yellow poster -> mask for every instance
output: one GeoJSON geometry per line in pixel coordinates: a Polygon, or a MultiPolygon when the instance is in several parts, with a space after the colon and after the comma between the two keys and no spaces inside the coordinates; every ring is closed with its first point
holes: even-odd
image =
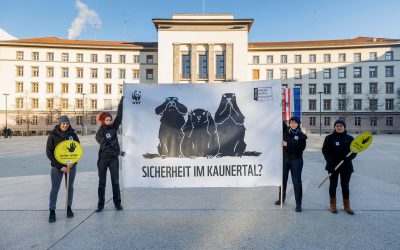
{"type": "Polygon", "coordinates": [[[373,137],[371,133],[369,132],[363,132],[355,138],[354,139],[351,144],[350,146],[350,150],[354,153],[358,153],[363,151],[371,144],[373,137]]]}
{"type": "Polygon", "coordinates": [[[72,164],[73,164],[79,161],[83,154],[83,151],[81,146],[80,143],[74,140],[67,140],[58,144],[55,149],[54,154],[55,157],[58,162],[65,165],[72,164]]]}

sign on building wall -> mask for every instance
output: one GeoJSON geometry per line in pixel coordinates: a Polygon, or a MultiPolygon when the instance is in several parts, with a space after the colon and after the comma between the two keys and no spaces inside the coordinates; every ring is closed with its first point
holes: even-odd
{"type": "Polygon", "coordinates": [[[216,84],[124,84],[123,150],[127,154],[123,158],[124,187],[228,187],[276,186],[281,184],[282,164],[281,132],[282,128],[281,89],[279,81],[248,82],[216,84]]]}

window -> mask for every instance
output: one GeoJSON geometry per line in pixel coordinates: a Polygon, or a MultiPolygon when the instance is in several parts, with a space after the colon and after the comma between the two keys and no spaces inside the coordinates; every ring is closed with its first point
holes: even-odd
{"type": "Polygon", "coordinates": [[[96,54],[91,54],[90,58],[91,56],[91,62],[98,62],[98,55],[96,54]]]}
{"type": "Polygon", "coordinates": [[[361,53],[354,53],[354,62],[360,62],[361,60],[361,53]]]}
{"type": "Polygon", "coordinates": [[[316,79],[316,69],[309,69],[309,79],[316,79]]]}
{"type": "Polygon", "coordinates": [[[133,63],[138,64],[140,63],[140,56],[138,55],[134,55],[133,58],[133,63]]]}
{"type": "Polygon", "coordinates": [[[342,68],[338,68],[338,78],[346,78],[346,68],[344,67],[340,67],[342,68]]]}
{"type": "Polygon", "coordinates": [[[362,94],[362,83],[354,83],[354,94],[362,94]]]}
{"type": "Polygon", "coordinates": [[[301,79],[302,78],[302,74],[301,69],[295,69],[295,70],[294,74],[295,72],[294,78],[297,79],[301,79]]]}
{"type": "Polygon", "coordinates": [[[253,56],[253,64],[259,64],[259,56],[253,56]]]}
{"type": "Polygon", "coordinates": [[[111,110],[112,108],[112,100],[110,99],[104,99],[104,109],[107,110],[111,110]]]}
{"type": "Polygon", "coordinates": [[[38,121],[38,116],[37,115],[33,115],[31,118],[31,125],[37,125],[38,121]]]}
{"type": "Polygon", "coordinates": [[[69,89],[69,87],[68,83],[62,83],[61,86],[61,93],[65,94],[68,93],[69,89]]]}
{"type": "Polygon", "coordinates": [[[310,54],[309,57],[309,62],[311,63],[315,63],[316,61],[316,54],[310,54]]]}
{"type": "Polygon", "coordinates": [[[361,126],[361,117],[355,117],[354,123],[355,121],[354,125],[358,127],[361,126]]]}
{"type": "Polygon", "coordinates": [[[51,115],[47,115],[46,118],[46,125],[52,125],[52,116],[51,115]]]}
{"type": "Polygon", "coordinates": [[[388,77],[393,77],[394,75],[394,66],[385,66],[385,76],[388,77]]]}
{"type": "Polygon", "coordinates": [[[301,63],[302,61],[302,56],[300,55],[295,55],[295,63],[301,63]]]}
{"type": "Polygon", "coordinates": [[[323,56],[324,62],[331,62],[331,55],[329,54],[324,54],[323,56]]]}
{"type": "Polygon", "coordinates": [[[354,67],[354,76],[352,77],[357,78],[361,78],[362,76],[362,68],[360,67],[354,67]]]}
{"type": "Polygon", "coordinates": [[[369,55],[369,60],[372,61],[376,61],[377,59],[377,53],[375,52],[370,52],[369,55]]]}
{"type": "Polygon", "coordinates": [[[54,53],[52,52],[48,52],[47,55],[47,61],[54,61],[54,53]]]}
{"type": "Polygon", "coordinates": [[[76,77],[79,78],[83,78],[83,68],[76,68],[76,77]]]}
{"type": "Polygon", "coordinates": [[[78,109],[82,109],[83,107],[83,100],[81,99],[76,99],[75,102],[75,108],[78,109]]]}
{"type": "Polygon", "coordinates": [[[119,62],[121,63],[125,63],[126,61],[126,56],[124,55],[119,55],[119,62]]]}
{"type": "Polygon", "coordinates": [[[267,64],[273,64],[274,60],[273,59],[273,55],[267,55],[267,64]]]}
{"type": "Polygon", "coordinates": [[[391,94],[389,93],[394,93],[394,83],[392,82],[387,82],[385,83],[386,87],[386,93],[391,94]]]}
{"type": "Polygon", "coordinates": [[[146,79],[153,79],[153,69],[146,69],[146,79]]]}
{"type": "Polygon", "coordinates": [[[81,83],[76,83],[76,93],[78,94],[82,94],[83,92],[83,84],[81,83]]]}
{"type": "Polygon", "coordinates": [[[97,121],[97,117],[95,116],[90,116],[90,124],[92,125],[96,125],[97,121]]]}
{"type": "Polygon", "coordinates": [[[315,126],[316,124],[316,117],[309,117],[309,125],[311,126],[315,126]]]}
{"type": "Polygon", "coordinates": [[[216,79],[225,79],[225,56],[223,55],[216,55],[216,79]]]}
{"type": "Polygon", "coordinates": [[[22,66],[16,66],[16,75],[19,76],[23,76],[24,74],[24,67],[22,66]]]}
{"type": "Polygon", "coordinates": [[[271,69],[272,70],[267,70],[266,73],[266,79],[273,79],[273,70],[271,69]]]}
{"type": "Polygon", "coordinates": [[[331,100],[329,99],[325,99],[324,98],[323,103],[324,110],[331,110],[331,100]]]}
{"type": "Polygon", "coordinates": [[[376,78],[378,75],[377,66],[370,66],[369,69],[369,77],[372,78],[376,78]]]}
{"type": "Polygon", "coordinates": [[[69,68],[62,68],[61,73],[62,71],[62,77],[67,78],[65,77],[69,77],[69,68]]]}
{"type": "Polygon", "coordinates": [[[316,110],[316,100],[314,99],[310,99],[309,102],[309,110],[316,110]]]}
{"type": "Polygon", "coordinates": [[[23,60],[24,58],[24,52],[22,51],[17,51],[16,58],[18,60],[23,60]]]}
{"type": "Polygon", "coordinates": [[[76,61],[79,62],[83,62],[83,54],[82,53],[78,53],[77,55],[76,53],[76,61]]]}
{"type": "Polygon", "coordinates": [[[391,127],[393,126],[393,117],[386,117],[386,126],[391,127]]]}
{"type": "Polygon", "coordinates": [[[378,85],[377,87],[378,83],[376,82],[370,82],[369,85],[369,93],[372,94],[377,94],[378,92],[378,85]]]}
{"type": "Polygon", "coordinates": [[[39,83],[35,82],[32,82],[31,85],[31,92],[34,93],[38,93],[39,91],[39,83]]]}
{"type": "Polygon", "coordinates": [[[312,94],[316,94],[316,84],[309,84],[309,94],[311,95],[312,94]]]}
{"type": "Polygon", "coordinates": [[[18,115],[17,117],[16,115],[16,124],[18,125],[22,125],[23,123],[23,121],[22,116],[18,115]]]}
{"type": "Polygon", "coordinates": [[[90,102],[90,108],[93,109],[97,109],[97,99],[91,99],[90,102]]]}
{"type": "Polygon", "coordinates": [[[331,84],[329,83],[324,83],[323,86],[323,93],[326,94],[331,94],[331,84]]]}
{"type": "Polygon", "coordinates": [[[64,109],[68,109],[69,107],[68,99],[64,98],[62,98],[61,101],[61,108],[64,109]]]}
{"type": "Polygon", "coordinates": [[[37,61],[39,60],[39,52],[32,52],[32,60],[37,61]]]}
{"type": "Polygon", "coordinates": [[[370,120],[370,126],[377,126],[377,117],[371,117],[370,120]]]}
{"type": "Polygon", "coordinates": [[[110,63],[112,62],[112,55],[110,54],[106,54],[105,57],[105,62],[110,63]]]}
{"type": "Polygon", "coordinates": [[[54,107],[54,99],[52,98],[47,98],[46,101],[46,108],[49,109],[53,109],[54,107]]]}
{"type": "Polygon", "coordinates": [[[37,98],[31,98],[31,108],[33,109],[37,109],[39,106],[39,99],[37,98]]]}
{"type": "Polygon", "coordinates": [[[52,83],[46,83],[46,92],[49,93],[53,93],[54,91],[54,84],[52,83]]]}
{"type": "Polygon", "coordinates": [[[47,67],[47,75],[46,73],[47,77],[54,77],[54,68],[52,67],[47,67]]]}
{"type": "Polygon", "coordinates": [[[347,109],[347,100],[345,99],[339,99],[338,102],[338,109],[343,111],[347,109]]]}
{"type": "Polygon", "coordinates": [[[69,61],[69,54],[67,53],[62,53],[62,61],[66,61],[64,62],[69,61]]]}
{"type": "Polygon", "coordinates": [[[329,117],[324,117],[324,126],[331,126],[331,118],[329,117]]]}
{"type": "Polygon", "coordinates": [[[353,102],[354,106],[354,110],[361,110],[362,108],[362,99],[354,99],[353,102]]]}
{"type": "Polygon", "coordinates": [[[34,77],[39,77],[39,67],[35,66],[34,66],[32,67],[31,68],[31,76],[34,77]]]}
{"type": "Polygon", "coordinates": [[[378,109],[378,105],[376,104],[378,104],[378,100],[376,99],[369,99],[369,111],[376,111],[378,109]]]}
{"type": "Polygon", "coordinates": [[[253,69],[252,72],[252,79],[255,80],[259,80],[260,76],[259,71],[258,69],[253,69]]]}
{"type": "Polygon", "coordinates": [[[191,73],[190,68],[191,70],[190,60],[190,56],[189,54],[185,54],[183,55],[182,56],[182,73],[181,78],[184,79],[190,79],[190,75],[191,73]]]}
{"type": "Polygon", "coordinates": [[[23,102],[23,98],[19,97],[17,98],[16,99],[16,103],[15,101],[16,105],[16,108],[19,109],[23,108],[24,106],[23,102]]]}
{"type": "Polygon", "coordinates": [[[104,78],[108,79],[112,78],[112,69],[110,68],[106,68],[104,72],[106,72],[103,74],[105,74],[104,78]]]}
{"type": "Polygon", "coordinates": [[[119,78],[121,79],[125,79],[126,77],[126,70],[124,69],[119,69],[119,78]]]}
{"type": "Polygon", "coordinates": [[[386,99],[385,102],[385,110],[394,110],[394,99],[386,99]]]}
{"type": "Polygon", "coordinates": [[[198,78],[201,79],[207,79],[208,77],[208,60],[207,55],[199,55],[199,74],[198,78]]]}
{"type": "Polygon", "coordinates": [[[146,55],[146,63],[149,64],[153,64],[153,55],[146,55]]]}
{"type": "Polygon", "coordinates": [[[24,91],[24,86],[23,88],[24,83],[22,82],[17,82],[16,85],[16,92],[21,93],[24,91]]]}
{"type": "Polygon", "coordinates": [[[91,84],[90,85],[90,93],[93,94],[97,94],[97,84],[93,83],[91,84]]]}
{"type": "Polygon", "coordinates": [[[121,94],[123,93],[123,86],[124,85],[120,84],[118,86],[118,93],[121,94]]]}
{"type": "Polygon", "coordinates": [[[91,73],[90,74],[91,78],[97,78],[98,76],[98,69],[96,68],[91,68],[90,71],[91,73]]]}
{"type": "Polygon", "coordinates": [[[288,79],[287,72],[287,70],[286,69],[282,69],[280,70],[281,78],[279,79],[288,79]]]}
{"type": "Polygon", "coordinates": [[[134,69],[133,72],[133,79],[139,79],[139,70],[138,69],[134,69]]]}
{"type": "Polygon", "coordinates": [[[338,94],[346,94],[346,83],[339,83],[338,86],[338,94]]]}
{"type": "Polygon", "coordinates": [[[339,53],[339,62],[345,62],[346,60],[346,54],[344,53],[339,53]]]}
{"type": "Polygon", "coordinates": [[[83,123],[83,117],[81,115],[77,115],[76,118],[76,125],[82,125],[83,123]]]}
{"type": "Polygon", "coordinates": [[[393,60],[393,52],[391,51],[389,51],[385,53],[385,60],[389,61],[387,60],[393,60]]]}
{"type": "Polygon", "coordinates": [[[324,69],[323,72],[323,78],[326,79],[330,79],[331,77],[331,69],[324,69]]]}
{"type": "Polygon", "coordinates": [[[281,61],[279,61],[283,64],[287,63],[287,55],[281,55],[281,61]]]}
{"type": "Polygon", "coordinates": [[[112,85],[110,84],[105,84],[104,87],[104,93],[107,94],[111,94],[112,92],[112,85]]]}

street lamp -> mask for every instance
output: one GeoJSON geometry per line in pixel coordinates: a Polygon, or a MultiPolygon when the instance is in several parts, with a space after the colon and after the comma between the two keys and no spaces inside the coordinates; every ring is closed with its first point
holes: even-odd
{"type": "Polygon", "coordinates": [[[82,123],[82,137],[84,134],[84,122],[85,118],[84,120],[85,114],[85,95],[87,94],[83,93],[82,92],[83,100],[82,106],[83,108],[82,123]]]}
{"type": "Polygon", "coordinates": [[[318,92],[319,96],[319,121],[320,125],[319,128],[320,135],[321,137],[322,126],[321,110],[322,112],[321,108],[322,104],[321,98],[321,94],[324,92],[320,91],[318,92]]]}
{"type": "Polygon", "coordinates": [[[6,112],[6,123],[5,127],[7,128],[8,127],[7,122],[7,117],[8,117],[7,113],[8,111],[7,98],[9,94],[3,93],[3,94],[5,97],[6,102],[5,100],[6,112]]]}

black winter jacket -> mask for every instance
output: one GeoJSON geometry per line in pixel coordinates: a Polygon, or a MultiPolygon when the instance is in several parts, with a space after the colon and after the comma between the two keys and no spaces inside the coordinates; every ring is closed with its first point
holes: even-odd
{"type": "Polygon", "coordinates": [[[122,121],[123,98],[121,98],[118,108],[117,114],[114,121],[112,125],[109,126],[101,125],[98,130],[96,134],[96,140],[100,145],[99,154],[99,158],[111,158],[118,157],[120,153],[120,149],[117,132],[122,121]]]}
{"type": "Polygon", "coordinates": [[[351,154],[347,159],[346,156],[350,151],[350,144],[354,138],[346,133],[348,132],[344,130],[344,133],[338,133],[334,131],[334,132],[326,137],[323,143],[322,152],[326,161],[326,165],[325,169],[330,173],[332,173],[337,164],[342,160],[345,159],[344,163],[341,165],[337,171],[340,172],[350,173],[354,172],[353,168],[352,161],[356,156],[356,154],[351,154]]]}
{"type": "Polygon", "coordinates": [[[307,137],[303,132],[302,134],[300,127],[294,131],[289,128],[283,133],[283,140],[287,142],[287,146],[283,148],[283,156],[284,160],[286,159],[291,160],[298,159],[302,158],[303,152],[305,150],[307,137]]]}
{"type": "Polygon", "coordinates": [[[60,169],[65,166],[57,161],[54,155],[54,151],[57,145],[62,142],[66,140],[74,140],[80,142],[78,137],[74,129],[70,125],[67,131],[61,131],[59,125],[56,125],[52,131],[50,133],[48,137],[46,149],[46,153],[51,163],[51,166],[60,169]]]}

